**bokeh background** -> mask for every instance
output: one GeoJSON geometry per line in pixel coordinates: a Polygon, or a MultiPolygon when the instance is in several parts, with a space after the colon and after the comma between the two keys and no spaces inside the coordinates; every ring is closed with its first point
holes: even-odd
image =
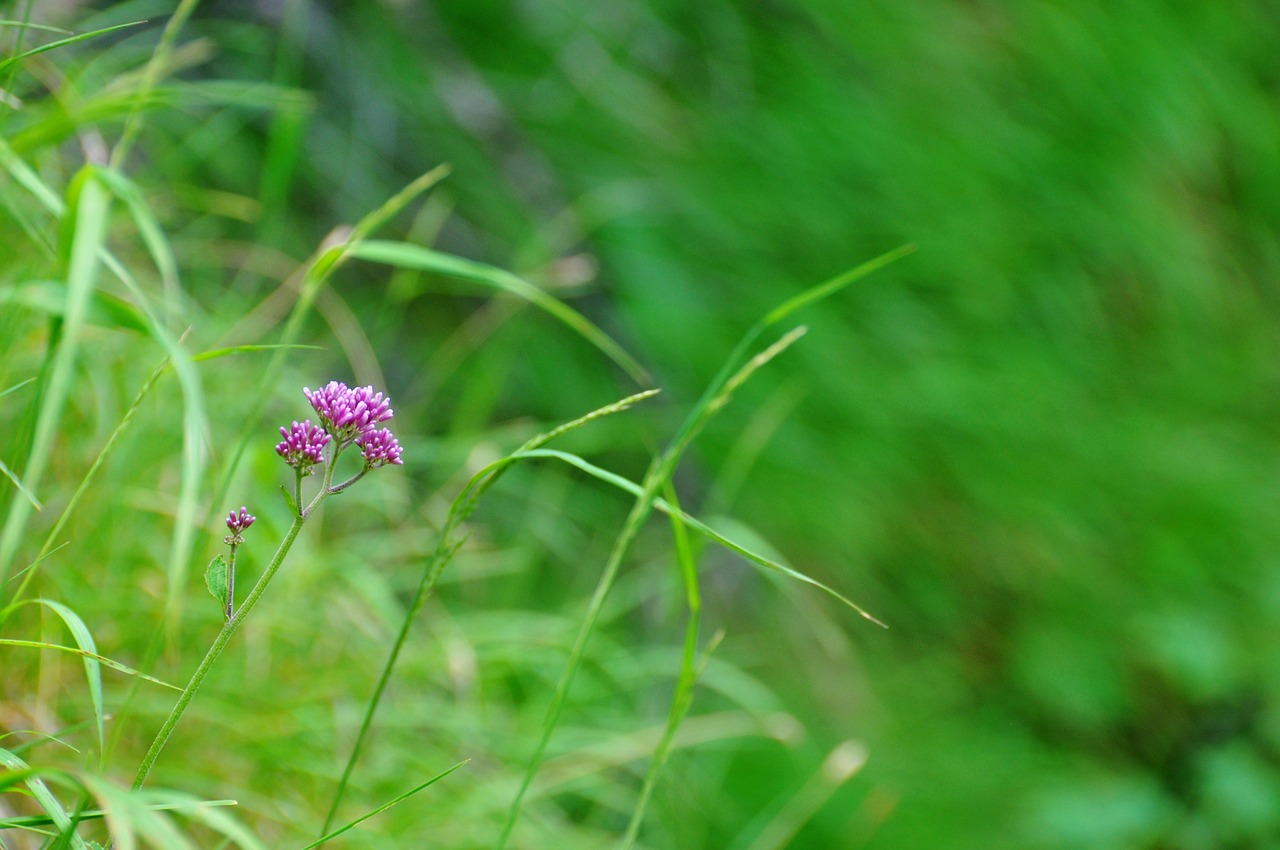
{"type": "MultiPolygon", "coordinates": [[[[810,334],[749,384],[697,444],[677,481],[690,511],[732,517],[738,530],[861,603],[891,626],[882,631],[810,589],[770,581],[726,553],[703,552],[707,633],[725,632],[641,838],[652,848],[1265,848],[1280,845],[1280,554],[1277,550],[1280,388],[1280,7],[1270,1],[1218,3],[817,0],[559,2],[204,2],[185,31],[176,78],[225,86],[221,102],[187,93],[152,115],[130,172],[163,202],[203,341],[272,341],[273,312],[257,308],[336,225],[350,224],[426,169],[449,162],[453,175],[422,207],[391,224],[397,236],[511,269],[569,299],[651,368],[663,397],[647,410],[576,438],[573,448],[634,478],[754,319],[801,289],[908,242],[917,252],[800,316],[810,334]]],[[[212,688],[204,712],[224,729],[226,766],[203,768],[201,794],[247,783],[247,817],[284,835],[328,792],[414,568],[467,459],[635,390],[628,378],[549,318],[441,280],[360,265],[335,278],[306,337],[327,349],[292,359],[298,385],[343,377],[386,385],[414,459],[403,482],[363,497],[388,515],[332,510],[282,594],[292,599],[212,688]],[[229,720],[245,699],[263,719],[248,731],[229,720]],[[265,664],[281,686],[259,691],[265,664]]],[[[476,763],[387,817],[367,846],[484,846],[491,840],[626,502],[567,469],[519,469],[479,514],[474,544],[425,613],[351,808],[371,807],[456,755],[476,763]]],[[[656,521],[633,558],[553,745],[555,783],[535,798],[524,846],[605,846],[620,831],[644,766],[636,735],[664,720],[685,622],[666,529],[656,521]]],[[[169,3],[131,2],[61,10],[79,29],[153,16],[157,20],[80,53],[85,87],[148,56],[169,3]]],[[[235,368],[205,372],[216,434],[237,430],[235,368]]],[[[177,742],[162,783],[185,788],[210,741],[193,734],[177,742]]],[[[279,473],[268,455],[249,470],[265,503],[279,473]]],[[[305,412],[283,389],[271,413],[285,420],[305,412]]],[[[126,575],[94,581],[130,607],[126,575]]],[[[109,391],[127,399],[155,357],[109,391]]],[[[136,440],[163,441],[159,425],[139,428],[136,440]]]]}

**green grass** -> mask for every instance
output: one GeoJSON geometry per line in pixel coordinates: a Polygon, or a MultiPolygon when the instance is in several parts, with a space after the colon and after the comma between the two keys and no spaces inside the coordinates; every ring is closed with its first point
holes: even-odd
{"type": "MultiPolygon", "coordinates": [[[[215,2],[181,7],[147,0],[45,21],[43,4],[9,3],[0,15],[0,206],[9,236],[0,247],[0,564],[0,745],[7,753],[2,817],[54,832],[76,817],[85,843],[135,828],[141,846],[254,846],[213,801],[267,847],[300,846],[402,797],[327,846],[492,847],[508,823],[513,846],[764,847],[1272,847],[1279,831],[1275,665],[1265,649],[1274,612],[1277,211],[1272,11],[1265,2],[1174,8],[1136,1],[1096,9],[1001,2],[738,4],[286,4],[279,21],[215,2]],[[244,503],[260,517],[237,561],[247,588],[289,526],[274,429],[307,411],[297,392],[333,377],[390,391],[407,464],[328,501],[200,688],[139,796],[124,792],[175,695],[133,671],[181,686],[220,628],[198,571],[220,548],[220,516],[244,503]],[[917,252],[796,315],[809,329],[710,416],[743,330],[834,274],[910,242],[917,252]],[[662,394],[521,452],[530,440],[650,384],[662,394]],[[820,588],[862,605],[892,628],[875,628],[820,588]]],[[[785,322],[738,353],[749,358],[791,330],[785,322]]]]}

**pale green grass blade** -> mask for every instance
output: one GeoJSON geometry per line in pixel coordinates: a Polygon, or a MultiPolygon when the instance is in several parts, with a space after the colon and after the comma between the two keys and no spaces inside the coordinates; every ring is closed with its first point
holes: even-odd
{"type": "Polygon", "coordinates": [[[518,297],[542,309],[566,325],[592,344],[627,372],[634,380],[643,385],[651,383],[648,372],[613,339],[575,310],[531,283],[503,269],[457,257],[420,246],[399,242],[371,241],[355,246],[350,253],[352,257],[393,266],[423,271],[467,281],[518,297]]]}
{"type": "MultiPolygon", "coordinates": [[[[60,833],[66,833],[72,830],[72,821],[70,816],[39,775],[43,770],[27,776],[25,783],[32,796],[51,819],[60,833]]],[[[0,748],[0,764],[12,771],[29,771],[29,765],[19,757],[6,749],[0,748]]],[[[71,846],[77,850],[87,850],[85,842],[77,836],[71,835],[71,846]]]]}
{"type": "Polygon", "coordinates": [[[802,292],[779,305],[767,314],[762,320],[762,325],[766,327],[776,324],[798,310],[831,296],[855,282],[892,263],[913,253],[916,249],[913,244],[908,244],[888,252],[802,292]]]}
{"type": "Polygon", "coordinates": [[[146,21],[134,21],[68,37],[33,48],[16,55],[0,61],[0,72],[5,71],[11,66],[27,58],[68,45],[141,24],[146,21]]]}
{"type": "MultiPolygon", "coordinates": [[[[691,410],[663,454],[654,461],[639,488],[637,498],[602,572],[547,712],[542,731],[497,842],[497,850],[505,848],[513,832],[525,797],[540,766],[589,638],[594,629],[622,562],[645,522],[660,500],[657,494],[670,480],[681,458],[704,423],[726,404],[733,392],[761,366],[792,343],[804,330],[796,329],[740,367],[739,363],[764,331],[796,310],[825,298],[909,252],[910,247],[891,252],[812,288],[787,301],[769,313],[744,336],[691,410]]],[[[827,590],[871,621],[880,622],[839,594],[810,578],[779,564],[783,572],[827,590]]],[[[685,521],[694,529],[706,533],[711,531],[686,515],[685,521]]]]}
{"type": "Polygon", "coordinates": [[[240,345],[207,350],[191,356],[192,362],[202,362],[236,354],[266,351],[272,351],[280,349],[307,350],[324,350],[323,346],[301,344],[281,345],[257,344],[240,345]]]}
{"type": "Polygon", "coordinates": [[[0,459],[0,473],[7,477],[23,497],[27,499],[35,510],[40,511],[44,508],[35,495],[4,462],[0,459]]]}
{"type": "Polygon", "coordinates": [[[0,645],[51,650],[69,653],[93,660],[119,672],[145,680],[172,690],[181,692],[182,688],[153,677],[107,657],[85,651],[77,647],[72,647],[37,641],[14,639],[0,639],[0,645]]]}
{"type": "Polygon", "coordinates": [[[134,96],[133,102],[120,139],[112,153],[110,165],[117,168],[123,165],[133,141],[141,126],[143,107],[157,83],[173,49],[179,32],[198,4],[198,0],[180,0],[164,29],[157,45],[143,73],[142,80],[134,96]]]}
{"type": "MultiPolygon", "coordinates": [[[[477,472],[453,501],[445,525],[441,530],[434,550],[425,561],[418,585],[369,700],[349,756],[337,786],[321,832],[328,833],[362,750],[373,720],[389,682],[414,620],[432,591],[442,571],[465,541],[465,535],[455,536],[456,531],[475,509],[481,497],[518,458],[510,456],[477,472]]],[[[531,451],[563,435],[602,418],[622,412],[642,401],[657,395],[659,391],[655,389],[641,392],[595,410],[527,441],[519,451],[531,451]]]]}
{"type": "Polygon", "coordinates": [[[179,494],[166,571],[168,580],[165,607],[166,627],[171,637],[175,634],[181,618],[183,593],[198,521],[198,504],[203,485],[205,467],[202,446],[208,428],[201,383],[189,353],[169,330],[169,320],[177,311],[177,263],[159,224],[132,183],[118,173],[106,168],[95,168],[94,173],[121,201],[137,227],[152,258],[166,283],[167,316],[158,314],[141,288],[113,258],[108,258],[108,264],[130,290],[148,320],[150,333],[166,351],[183,391],[183,434],[179,494]]]}
{"type": "MultiPolygon", "coordinates": [[[[57,281],[30,281],[0,290],[0,304],[16,305],[57,317],[64,317],[66,305],[65,284],[57,281]]],[[[91,297],[85,317],[85,323],[102,327],[142,332],[148,331],[145,319],[137,309],[127,302],[115,296],[95,290],[91,297]]]]}
{"type": "Polygon", "coordinates": [[[314,842],[305,846],[300,850],[312,850],[323,845],[332,839],[344,833],[365,821],[393,807],[439,781],[469,762],[469,759],[458,763],[419,785],[360,817],[331,832],[314,842]]]}
{"type": "Polygon", "coordinates": [[[111,168],[97,167],[94,175],[104,182],[116,198],[122,202],[132,218],[147,249],[160,274],[166,298],[166,318],[172,322],[179,312],[178,299],[178,268],[176,258],[158,221],[148,206],[139,188],[121,172],[111,168]]]}
{"type": "Polygon", "coordinates": [[[125,850],[130,845],[126,843],[125,836],[135,843],[139,836],[144,844],[162,850],[198,850],[197,845],[179,830],[170,819],[150,805],[150,801],[165,799],[154,792],[140,792],[125,790],[94,776],[84,776],[84,783],[99,802],[118,850],[125,850]]]}
{"type": "Polygon", "coordinates": [[[0,22],[0,27],[26,29],[30,29],[64,35],[69,35],[73,32],[64,28],[49,25],[37,24],[32,22],[3,19],[0,22]]]}
{"type": "MultiPolygon", "coordinates": [[[[695,517],[678,509],[661,498],[654,503],[657,509],[669,515],[677,514],[687,526],[712,541],[760,566],[817,588],[830,595],[865,618],[878,625],[887,628],[886,624],[831,587],[787,565],[763,555],[730,539],[695,517]]],[[[558,459],[575,467],[598,479],[638,497],[644,496],[644,488],[632,481],[595,465],[576,455],[549,449],[538,449],[520,453],[524,457],[546,457],[558,459]]]]}
{"type": "Polygon", "coordinates": [[[732,846],[733,850],[785,850],[803,827],[841,787],[860,771],[867,761],[867,751],[862,744],[852,741],[845,741],[835,747],[806,783],[773,812],[764,813],[765,823],[750,823],[732,846]],[[754,839],[746,838],[754,833],[754,839]]]}
{"type": "Polygon", "coordinates": [[[35,381],[35,378],[29,378],[0,392],[0,399],[35,381]]]}
{"type": "Polygon", "coordinates": [[[669,479],[664,486],[667,503],[676,508],[668,513],[689,616],[686,628],[680,668],[663,735],[652,754],[642,787],[620,847],[625,850],[633,847],[659,775],[668,758],[678,731],[692,704],[694,687],[699,675],[697,644],[701,621],[701,603],[697,565],[674,487],[669,479]]]}
{"type": "MultiPolygon", "coordinates": [[[[52,824],[52,819],[46,815],[31,815],[0,819],[0,830],[16,827],[33,827],[46,826],[52,824]]],[[[161,804],[149,804],[149,808],[153,811],[170,811],[185,812],[190,809],[192,804],[177,803],[161,804]]],[[[104,818],[105,812],[101,808],[85,810],[78,815],[81,821],[98,820],[104,818]]],[[[211,800],[198,802],[199,808],[210,807],[228,807],[238,805],[236,800],[211,800]]],[[[4,779],[8,779],[13,775],[7,775],[4,779]]],[[[0,780],[0,788],[4,784],[0,780]]]]}
{"type": "MultiPolygon", "coordinates": [[[[42,404],[37,416],[34,437],[23,476],[28,487],[37,493],[49,462],[64,406],[70,391],[72,376],[79,349],[79,339],[98,272],[99,256],[105,242],[110,200],[97,181],[89,179],[89,170],[83,170],[72,183],[73,215],[70,221],[67,299],[64,316],[62,337],[55,352],[42,404]]],[[[0,539],[0,586],[5,582],[24,533],[32,505],[26,500],[13,500],[0,539]]]]}
{"type": "Polygon", "coordinates": [[[252,401],[245,412],[245,426],[235,443],[222,478],[209,502],[210,506],[223,504],[240,463],[269,400],[278,390],[276,384],[283,367],[287,348],[294,345],[305,319],[312,309],[320,289],[343,263],[357,234],[367,235],[392,218],[447,175],[448,167],[440,166],[425,173],[367,215],[352,229],[333,232],[317,250],[305,269],[300,293],[281,333],[277,348],[261,375],[252,401]]]}
{"type": "Polygon", "coordinates": [[[29,192],[51,213],[59,217],[65,213],[66,205],[62,198],[50,188],[37,174],[14,150],[4,139],[0,137],[0,166],[21,186],[29,192]]]}
{"type": "Polygon", "coordinates": [[[100,663],[96,644],[88,628],[79,615],[62,603],[46,599],[35,599],[27,603],[44,606],[60,617],[72,635],[77,645],[82,651],[87,683],[93,708],[95,725],[98,739],[100,759],[105,758],[105,727],[100,663]]]}

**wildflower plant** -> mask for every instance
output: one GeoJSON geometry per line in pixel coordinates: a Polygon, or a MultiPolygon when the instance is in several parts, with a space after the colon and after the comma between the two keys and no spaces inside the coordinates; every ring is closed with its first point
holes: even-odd
{"type": "Polygon", "coordinates": [[[303,389],[318,418],[318,425],[307,419],[279,429],[283,438],[274,449],[294,473],[293,490],[281,487],[294,520],[269,564],[240,607],[235,606],[235,561],[237,548],[245,543],[244,533],[257,519],[244,507],[230,512],[225,522],[229,534],[223,539],[230,549],[228,557],[218,556],[210,563],[205,575],[208,590],[223,606],[225,623],[153,741],[134,779],[134,789],[142,786],[177,723],[230,638],[261,597],[285,559],[303,525],[328,497],[341,493],[379,467],[402,464],[402,448],[391,430],[379,426],[393,417],[390,399],[370,386],[352,388],[341,382],[331,381],[319,390],[303,389]],[[358,470],[341,482],[334,484],[339,458],[350,448],[357,447],[362,458],[358,470]],[[303,501],[303,479],[320,471],[320,484],[308,502],[303,501]]]}

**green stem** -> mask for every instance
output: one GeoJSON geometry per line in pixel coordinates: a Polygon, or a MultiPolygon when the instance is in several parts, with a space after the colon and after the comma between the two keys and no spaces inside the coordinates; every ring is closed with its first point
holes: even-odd
{"type": "Polygon", "coordinates": [[[234,616],[226,622],[175,704],[168,717],[153,741],[138,770],[132,786],[135,790],[142,787],[153,767],[155,762],[181,717],[234,632],[253,609],[284,560],[305,522],[305,516],[295,516],[291,526],[268,566],[234,616]]]}

